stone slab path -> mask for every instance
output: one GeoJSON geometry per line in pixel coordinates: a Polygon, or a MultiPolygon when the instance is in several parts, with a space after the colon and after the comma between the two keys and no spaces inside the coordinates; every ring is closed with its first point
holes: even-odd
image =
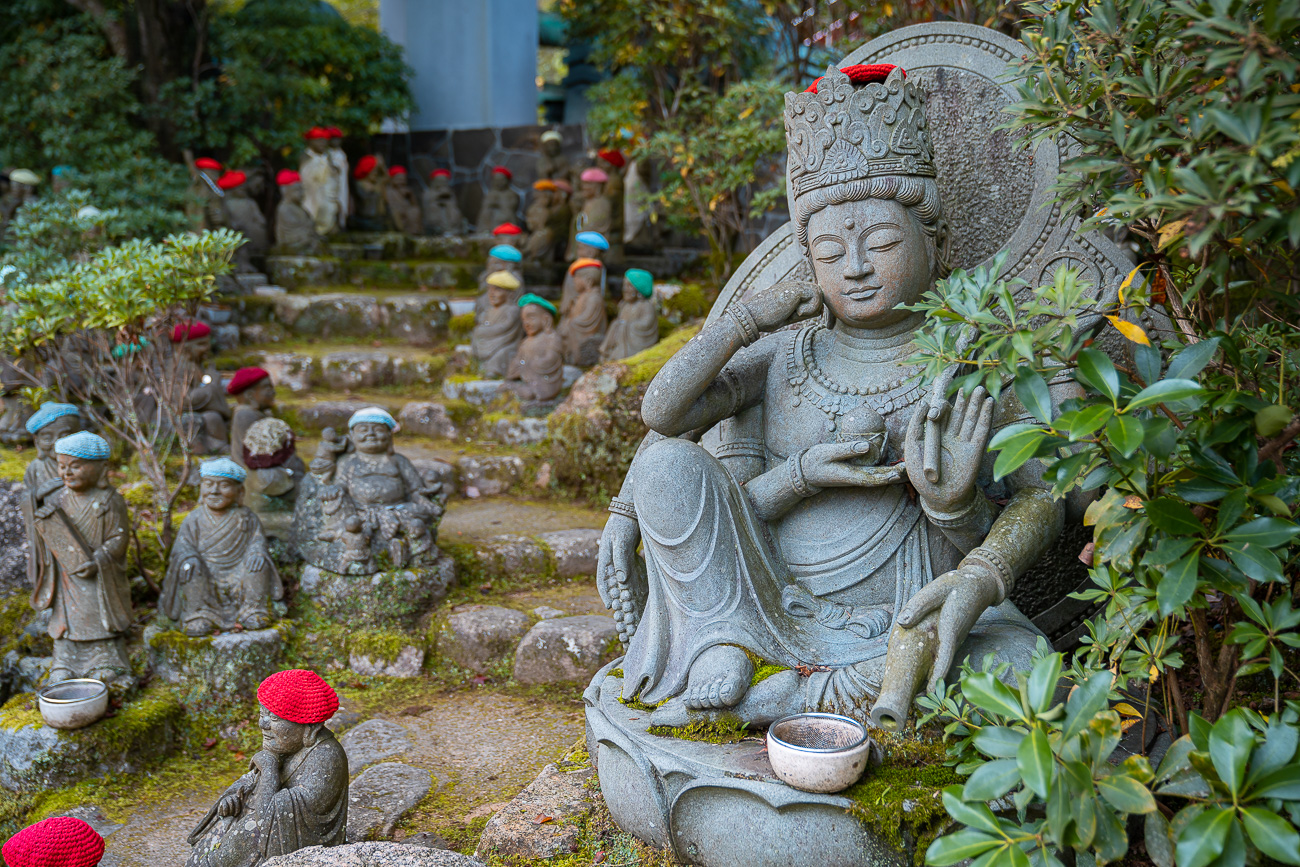
{"type": "Polygon", "coordinates": [[[547,502],[522,500],[509,497],[495,497],[472,500],[452,499],[439,527],[439,539],[452,542],[510,533],[524,533],[530,535],[554,531],[585,528],[602,529],[608,516],[606,512],[547,502]]]}

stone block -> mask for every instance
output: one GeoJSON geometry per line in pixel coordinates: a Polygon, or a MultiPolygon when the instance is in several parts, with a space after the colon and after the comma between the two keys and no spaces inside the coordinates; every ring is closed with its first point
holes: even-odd
{"type": "Polygon", "coordinates": [[[529,445],[539,443],[545,440],[548,432],[547,418],[520,417],[522,418],[499,418],[489,424],[486,432],[487,438],[508,445],[529,445]]]}
{"type": "Polygon", "coordinates": [[[152,624],[144,630],[143,641],[156,678],[178,687],[179,696],[187,708],[204,710],[242,704],[255,694],[258,684],[269,675],[283,668],[286,640],[292,635],[293,625],[290,621],[280,621],[271,628],[238,632],[227,632],[198,638],[190,637],[179,631],[152,624]]]}
{"type": "Polygon", "coordinates": [[[538,538],[549,548],[555,563],[556,575],[564,578],[596,574],[599,543],[602,531],[597,529],[573,529],[541,533],[538,538]]]}
{"type": "Polygon", "coordinates": [[[471,605],[459,607],[448,616],[438,632],[437,645],[439,653],[461,667],[483,675],[513,651],[521,637],[529,630],[529,618],[520,611],[496,606],[471,605]]]}
{"type": "Polygon", "coordinates": [[[276,386],[296,393],[307,392],[319,380],[319,363],[314,357],[301,353],[283,352],[285,353],[264,353],[261,365],[270,375],[276,386]]]}
{"type": "Polygon", "coordinates": [[[363,722],[348,730],[340,739],[349,763],[349,775],[354,774],[367,766],[407,753],[413,746],[412,733],[403,726],[388,720],[376,718],[363,722]]]}
{"type": "Polygon", "coordinates": [[[214,351],[219,352],[229,351],[238,348],[241,342],[241,330],[239,325],[228,322],[212,326],[211,340],[214,351]]]}
{"type": "Polygon", "coordinates": [[[462,400],[478,406],[485,406],[491,403],[502,389],[503,380],[480,380],[446,379],[442,384],[442,390],[443,396],[450,400],[462,400]]]}
{"type": "Polygon", "coordinates": [[[287,330],[277,322],[243,324],[239,326],[241,342],[245,344],[258,345],[272,344],[282,342],[288,339],[289,334],[287,330]]]}
{"type": "Polygon", "coordinates": [[[387,259],[377,260],[366,259],[349,261],[341,264],[340,270],[344,276],[342,281],[356,286],[373,287],[409,287],[414,281],[414,268],[410,262],[387,259]]]}
{"type": "Polygon", "coordinates": [[[393,367],[392,360],[387,353],[378,351],[344,351],[325,354],[320,360],[321,379],[328,388],[343,391],[372,388],[392,383],[393,367]]]}
{"type": "Polygon", "coordinates": [[[422,671],[426,653],[423,648],[412,645],[403,646],[395,659],[387,660],[380,657],[355,652],[349,654],[349,668],[358,674],[365,676],[381,676],[405,678],[419,677],[422,671]]]}
{"type": "Polygon", "coordinates": [[[455,563],[444,553],[440,551],[433,565],[378,573],[371,576],[342,575],[308,564],[303,567],[299,592],[301,597],[311,602],[322,615],[332,620],[348,623],[351,628],[395,629],[413,631],[421,617],[444,599],[455,577],[455,563]]]}
{"type": "Polygon", "coordinates": [[[450,308],[444,300],[426,295],[395,296],[385,301],[385,332],[388,336],[416,346],[430,346],[446,335],[448,323],[451,315],[450,308]]]}
{"type": "Polygon", "coordinates": [[[482,861],[453,851],[392,842],[363,842],[332,847],[312,846],[287,855],[275,857],[262,862],[261,867],[379,867],[484,867],[482,861]]]}
{"type": "Polygon", "coordinates": [[[277,318],[291,331],[302,336],[325,338],[345,336],[356,337],[369,337],[383,332],[385,318],[377,297],[372,295],[340,293],[325,293],[312,295],[287,295],[276,301],[277,318]]]}
{"type": "Polygon", "coordinates": [[[27,495],[22,483],[0,482],[0,599],[6,599],[17,594],[30,592],[27,575],[28,542],[23,521],[22,504],[27,495]]]}
{"type": "Polygon", "coordinates": [[[404,405],[397,417],[404,432],[431,437],[454,439],[458,437],[458,432],[445,407],[440,403],[429,401],[413,401],[404,405]]]}
{"type": "Polygon", "coordinates": [[[440,289],[467,289],[475,286],[477,272],[482,270],[481,259],[472,263],[439,261],[420,262],[414,265],[412,271],[414,280],[419,286],[440,289]]]}
{"type": "Polygon", "coordinates": [[[479,543],[480,559],[491,564],[496,574],[504,576],[518,576],[524,574],[543,574],[549,569],[550,561],[547,550],[535,538],[514,534],[501,534],[489,538],[479,543]]]}
{"type": "Polygon", "coordinates": [[[433,783],[433,778],[429,771],[397,762],[385,762],[368,768],[350,784],[346,836],[347,842],[361,842],[377,837],[389,837],[398,821],[427,795],[433,783]]]}
{"type": "MultiPolygon", "coordinates": [[[[330,426],[340,433],[346,431],[348,421],[355,412],[372,404],[362,401],[317,401],[296,408],[296,416],[301,427],[315,432],[330,426]]],[[[310,455],[304,455],[305,460],[310,461],[310,455]]]]}
{"type": "Polygon", "coordinates": [[[616,655],[617,632],[613,618],[600,615],[582,615],[544,620],[532,627],[515,652],[514,679],[521,684],[587,682],[603,664],[616,655]]]}
{"type": "Polygon", "coordinates": [[[463,456],[458,463],[462,491],[471,496],[493,496],[505,493],[523,478],[525,467],[522,458],[512,455],[492,455],[488,456],[463,456]]]}
{"type": "Polygon", "coordinates": [[[596,772],[589,768],[568,772],[561,771],[552,763],[503,809],[490,819],[475,850],[476,857],[518,859],[526,861],[539,861],[572,853],[577,847],[581,820],[591,814],[595,805],[593,795],[586,785],[596,772]],[[537,816],[549,816],[554,820],[539,824],[537,816]]]}
{"type": "Polygon", "coordinates": [[[340,279],[338,260],[301,256],[271,256],[266,259],[268,276],[274,284],[289,289],[337,284],[340,279]]]}

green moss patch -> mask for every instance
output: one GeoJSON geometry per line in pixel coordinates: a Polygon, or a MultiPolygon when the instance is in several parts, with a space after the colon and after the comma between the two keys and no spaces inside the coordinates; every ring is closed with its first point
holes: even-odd
{"type": "Polygon", "coordinates": [[[7,448],[0,448],[0,480],[15,482],[21,482],[28,466],[36,456],[36,452],[34,448],[17,451],[7,448]]]}
{"type": "Polygon", "coordinates": [[[406,647],[411,646],[421,647],[424,643],[422,639],[397,631],[369,629],[351,633],[347,639],[347,650],[350,655],[366,656],[373,661],[388,663],[395,661],[406,647]]]}
{"type": "Polygon", "coordinates": [[[651,726],[646,730],[649,734],[660,737],[665,737],[716,744],[727,744],[736,743],[756,733],[748,730],[748,724],[732,714],[725,714],[714,720],[702,720],[683,726],[651,726]]]}

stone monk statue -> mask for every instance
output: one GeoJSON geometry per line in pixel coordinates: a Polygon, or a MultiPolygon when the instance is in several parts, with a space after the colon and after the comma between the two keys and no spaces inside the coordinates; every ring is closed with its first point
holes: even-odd
{"type": "Polygon", "coordinates": [[[451,172],[446,169],[434,169],[430,175],[430,182],[422,195],[422,216],[424,233],[431,236],[448,235],[456,235],[462,233],[464,221],[451,185],[451,172]]]}
{"type": "Polygon", "coordinates": [[[332,161],[328,152],[330,138],[329,131],[320,127],[313,127],[305,133],[306,147],[298,170],[304,190],[303,207],[312,218],[317,234],[327,236],[337,231],[339,224],[339,186],[338,169],[332,161]]]}
{"type": "Polygon", "coordinates": [[[196,454],[222,454],[229,450],[229,424],[231,412],[221,378],[212,360],[212,342],[210,326],[202,322],[177,323],[171,333],[171,343],[176,354],[178,371],[192,383],[185,399],[181,420],[185,433],[191,438],[191,447],[196,454]]]}
{"type": "Polygon", "coordinates": [[[604,362],[627,358],[655,345],[659,340],[658,321],[659,313],[653,297],[653,279],[650,273],[642,269],[627,269],[623,279],[622,300],[617,318],[612,322],[600,347],[600,360],[604,362]]]}
{"type": "Polygon", "coordinates": [[[187,840],[193,848],[185,867],[255,867],[268,859],[312,846],[336,846],[345,843],[348,806],[348,760],[342,747],[325,724],[338,708],[338,695],[319,675],[308,670],[279,671],[265,679],[257,690],[263,746],[250,760],[250,770],[228,787],[187,840]]]}
{"type": "Polygon", "coordinates": [[[303,256],[318,253],[321,247],[321,238],[318,233],[313,219],[303,207],[305,193],[298,172],[282,169],[277,175],[276,180],[281,192],[281,200],[276,209],[275,234],[276,247],[284,253],[303,256]]]}
{"type": "MultiPolygon", "coordinates": [[[[577,253],[576,260],[592,259],[604,264],[606,254],[610,247],[609,241],[598,232],[587,231],[578,233],[574,240],[577,253]]],[[[577,295],[573,273],[566,271],[561,287],[561,296],[559,306],[559,314],[562,318],[567,315],[577,295]]],[[[603,274],[602,276],[602,292],[603,290],[603,274]]]]}
{"type": "MultiPolygon", "coordinates": [[[[808,92],[787,94],[785,112],[792,221],[815,282],[781,282],[732,305],[669,360],[649,386],[641,411],[651,431],[625,480],[602,540],[597,582],[627,641],[622,695],[657,705],[651,723],[677,725],[726,712],[758,725],[804,710],[827,710],[897,727],[906,718],[915,693],[946,677],[961,660],[990,653],[1024,671],[1041,633],[1006,599],[1015,582],[1052,544],[1062,528],[1064,505],[1052,499],[1038,463],[991,484],[986,447],[993,428],[1024,416],[1010,388],[995,402],[981,388],[947,399],[948,376],[925,389],[916,367],[905,364],[924,314],[905,311],[947,273],[948,228],[938,190],[922,91],[897,67],[882,64],[829,70],[808,92]],[[688,437],[726,420],[730,439],[717,458],[688,437]],[[751,686],[753,666],[745,651],[788,668],[751,686]],[[879,426],[866,410],[883,419],[887,453],[881,466],[868,459],[881,445],[879,426]],[[843,439],[851,418],[863,429],[843,439]],[[644,541],[644,566],[634,553],[644,541]]],[[[1057,402],[1078,392],[1069,384],[1052,392],[1057,402]]]]}
{"type": "Polygon", "coordinates": [[[483,200],[476,221],[476,228],[481,233],[491,232],[494,228],[502,224],[516,224],[520,201],[520,195],[511,188],[512,174],[508,168],[497,166],[492,169],[489,188],[483,200]]]}
{"type": "Polygon", "coordinates": [[[586,367],[592,366],[599,361],[601,343],[605,335],[608,322],[602,289],[603,265],[596,259],[578,259],[570,265],[569,273],[573,278],[576,293],[572,304],[561,319],[558,331],[563,342],[565,363],[586,367]]]}
{"type": "Polygon", "coordinates": [[[104,484],[110,453],[109,444],[99,436],[83,431],[58,439],[54,447],[63,488],[46,495],[34,513],[31,552],[35,572],[31,604],[36,611],[52,610],[48,631],[54,645],[53,660],[47,683],[56,683],[66,679],[88,677],[103,681],[116,691],[126,691],[134,682],[124,644],[133,616],[126,557],[131,524],[126,503],[116,490],[104,484]]]}
{"type": "Polygon", "coordinates": [[[477,360],[484,375],[499,379],[505,375],[524,336],[519,307],[515,302],[515,295],[522,285],[510,271],[497,271],[488,276],[488,302],[476,315],[476,324],[471,334],[471,354],[477,360]]]}
{"type": "MultiPolygon", "coordinates": [[[[23,504],[24,517],[28,538],[32,538],[34,514],[42,505],[46,497],[62,489],[63,485],[54,444],[60,439],[82,430],[83,422],[78,408],[71,404],[47,402],[28,418],[25,427],[33,437],[37,455],[24,471],[23,484],[27,499],[23,504]]],[[[36,558],[28,557],[28,579],[35,583],[36,558]]]]}
{"type": "Polygon", "coordinates": [[[420,235],[423,224],[419,201],[409,185],[408,171],[404,166],[394,165],[389,171],[390,178],[385,193],[387,207],[397,231],[410,235],[420,235]]]}
{"type": "Polygon", "coordinates": [[[520,344],[506,376],[506,386],[523,400],[543,402],[554,399],[563,388],[563,355],[561,338],[554,328],[555,306],[531,292],[521,297],[517,303],[521,311],[521,320],[526,337],[520,344]]]}
{"type": "Polygon", "coordinates": [[[264,629],[273,622],[270,601],[283,599],[284,588],[268,549],[262,526],[256,515],[242,503],[246,470],[227,457],[203,462],[200,466],[199,506],[183,520],[169,557],[160,604],[162,611],[192,637],[238,628],[249,630],[264,629]]]}

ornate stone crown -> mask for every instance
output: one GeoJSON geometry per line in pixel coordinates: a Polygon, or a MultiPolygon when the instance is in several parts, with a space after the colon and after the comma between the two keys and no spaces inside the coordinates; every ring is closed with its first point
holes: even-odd
{"type": "Polygon", "coordinates": [[[833,66],[804,93],[786,93],[784,114],[788,153],[788,174],[794,199],[816,189],[878,176],[935,176],[933,153],[920,88],[908,81],[902,68],[878,65],[841,70],[833,66]]]}

